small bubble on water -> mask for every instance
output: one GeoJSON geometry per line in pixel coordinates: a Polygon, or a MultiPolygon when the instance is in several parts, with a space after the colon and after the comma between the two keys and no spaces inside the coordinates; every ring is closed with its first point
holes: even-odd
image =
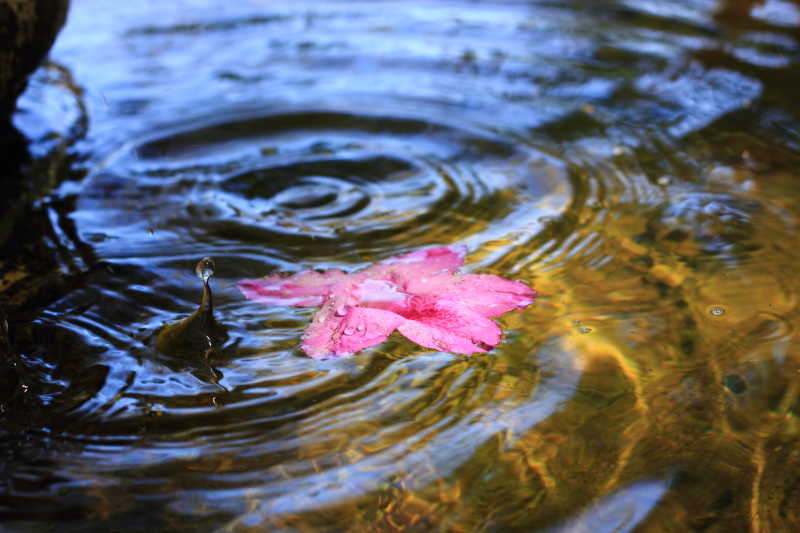
{"type": "Polygon", "coordinates": [[[580,327],[578,331],[582,334],[587,334],[591,332],[592,330],[592,328],[584,326],[582,327],[580,327]]]}
{"type": "Polygon", "coordinates": [[[747,384],[745,380],[740,376],[736,374],[731,374],[723,377],[722,384],[732,392],[736,394],[741,394],[747,390],[747,384]]]}
{"type": "Polygon", "coordinates": [[[215,266],[213,258],[209,257],[203,257],[197,264],[195,268],[195,273],[203,282],[207,282],[210,277],[214,274],[215,270],[215,266]]]}
{"type": "Polygon", "coordinates": [[[722,306],[714,305],[716,306],[711,306],[709,309],[709,313],[714,316],[721,316],[725,314],[725,310],[722,306]]]}
{"type": "Polygon", "coordinates": [[[343,332],[346,335],[351,335],[355,332],[355,328],[349,326],[345,328],[343,332]]]}

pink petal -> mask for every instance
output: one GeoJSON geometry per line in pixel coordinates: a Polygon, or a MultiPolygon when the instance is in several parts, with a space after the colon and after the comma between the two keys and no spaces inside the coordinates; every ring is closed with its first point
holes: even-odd
{"type": "Polygon", "coordinates": [[[383,342],[405,319],[392,312],[379,309],[336,305],[340,303],[332,300],[323,306],[315,315],[311,325],[304,334],[302,348],[313,359],[324,359],[348,355],[383,342]]]}
{"type": "Polygon", "coordinates": [[[369,278],[389,280],[399,283],[409,278],[446,273],[453,273],[463,264],[466,253],[466,246],[453,246],[451,247],[435,247],[417,251],[386,259],[363,271],[369,278]]]}
{"type": "Polygon", "coordinates": [[[355,295],[360,303],[367,305],[396,302],[404,302],[408,295],[400,290],[398,286],[390,281],[368,278],[362,281],[357,285],[357,289],[355,295]]]}
{"type": "Polygon", "coordinates": [[[257,279],[245,279],[238,282],[237,287],[247,299],[270,305],[284,305],[301,307],[322,305],[324,299],[332,293],[341,283],[347,279],[350,275],[339,270],[329,270],[321,273],[314,271],[305,271],[289,276],[281,274],[269,276],[257,279]]]}
{"type": "Polygon", "coordinates": [[[501,340],[501,330],[492,320],[467,307],[453,301],[437,299],[433,296],[415,296],[408,299],[403,309],[391,309],[408,320],[398,326],[398,331],[411,340],[423,346],[433,349],[465,354],[484,352],[494,347],[501,340]]]}
{"type": "Polygon", "coordinates": [[[538,293],[522,282],[505,279],[499,276],[488,274],[470,274],[468,275],[421,277],[409,281],[403,289],[409,293],[420,295],[436,295],[441,299],[447,299],[469,307],[487,317],[497,317],[513,309],[521,309],[532,303],[538,293]]]}
{"type": "Polygon", "coordinates": [[[408,338],[428,348],[466,354],[486,351],[494,347],[501,339],[501,329],[490,319],[511,310],[524,308],[532,302],[538,293],[523,283],[488,274],[457,275],[456,271],[463,264],[466,247],[434,247],[387,259],[359,272],[349,274],[339,270],[329,270],[324,272],[306,271],[289,276],[279,275],[240,281],[237,286],[248,299],[272,305],[321,306],[303,337],[302,349],[312,358],[321,359],[347,355],[383,342],[396,328],[408,338]]]}

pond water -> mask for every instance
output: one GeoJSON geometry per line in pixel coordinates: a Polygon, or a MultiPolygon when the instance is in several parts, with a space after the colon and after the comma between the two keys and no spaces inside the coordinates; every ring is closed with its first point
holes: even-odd
{"type": "MultiPolygon", "coordinates": [[[[186,0],[121,2],[74,0],[69,20],[51,55],[81,86],[89,133],[72,148],[79,156],[55,192],[42,203],[56,251],[77,274],[65,292],[10,311],[14,342],[25,368],[26,390],[2,405],[0,517],[8,531],[216,531],[419,531],[768,532],[800,529],[800,348],[798,344],[800,169],[800,6],[783,0],[736,2],[655,0],[292,2],[186,0]],[[311,268],[355,270],[387,257],[428,246],[466,244],[468,272],[493,273],[528,283],[541,293],[535,304],[500,318],[505,340],[489,353],[466,356],[426,350],[399,336],[348,358],[315,362],[297,347],[314,309],[262,305],[245,300],[234,286],[238,279],[311,268]],[[153,347],[157,331],[196,310],[202,287],[193,267],[204,256],[214,257],[214,308],[228,340],[210,352],[162,354],[153,347]]],[[[44,157],[54,129],[67,126],[81,111],[61,86],[42,70],[20,103],[17,125],[31,138],[34,157],[44,157]]]]}

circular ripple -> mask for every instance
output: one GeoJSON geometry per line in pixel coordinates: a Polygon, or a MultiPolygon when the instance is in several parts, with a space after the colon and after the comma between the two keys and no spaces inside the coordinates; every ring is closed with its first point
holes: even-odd
{"type": "Polygon", "coordinates": [[[287,260],[305,258],[348,259],[374,253],[388,253],[428,244],[444,244],[472,239],[478,244],[508,230],[507,219],[513,215],[517,229],[561,208],[553,202],[541,209],[529,204],[565,185],[551,180],[556,162],[487,132],[414,118],[319,111],[283,113],[256,118],[236,119],[188,128],[141,143],[114,158],[104,172],[93,177],[81,198],[79,231],[98,244],[98,253],[105,257],[153,256],[160,252],[171,257],[180,252],[246,257],[270,255],[287,260]]]}
{"type": "MultiPolygon", "coordinates": [[[[548,376],[540,376],[536,341],[517,339],[510,329],[504,349],[518,350],[517,359],[466,359],[436,352],[409,357],[414,344],[393,337],[377,348],[390,357],[375,357],[374,351],[335,361],[320,362],[298,356],[297,343],[310,317],[310,309],[258,306],[244,300],[233,285],[236,280],[276,271],[332,267],[353,270],[378,259],[427,245],[468,244],[476,260],[494,264],[540,230],[544,219],[561,215],[569,198],[569,183],[558,161],[472,122],[453,123],[434,113],[392,113],[304,110],[256,116],[216,116],[214,122],[184,124],[127,146],[86,180],[71,217],[76,233],[108,267],[89,274],[83,286],[52,308],[60,327],[92,339],[104,348],[101,360],[111,371],[96,384],[95,400],[76,409],[69,425],[69,437],[90,447],[112,441],[122,446],[139,435],[190,443],[197,472],[216,472],[214,485],[236,488],[218,503],[237,515],[244,512],[240,490],[251,490],[273,512],[300,511],[373,491],[400,475],[432,480],[436,472],[447,476],[470,458],[480,444],[511,425],[523,431],[547,417],[572,394],[580,372],[556,364],[548,376]],[[215,258],[215,309],[231,338],[221,350],[196,359],[157,354],[150,341],[158,328],[195,310],[201,287],[191,269],[205,255],[215,258]],[[228,473],[215,469],[233,450],[237,466],[228,473]],[[526,402],[542,382],[541,404],[532,408],[526,402]],[[518,377],[495,383],[496,365],[518,377]],[[510,392],[515,399],[508,405],[483,404],[488,396],[501,402],[510,392]],[[309,500],[292,500],[298,494],[318,495],[309,500]],[[340,438],[346,434],[351,445],[343,451],[340,438]],[[427,474],[420,473],[430,461],[437,466],[427,474]]],[[[166,483],[173,453],[130,452],[111,472],[147,495],[153,489],[128,476],[145,457],[154,478],[166,483]]],[[[184,486],[207,491],[209,477],[200,473],[184,486]]]]}

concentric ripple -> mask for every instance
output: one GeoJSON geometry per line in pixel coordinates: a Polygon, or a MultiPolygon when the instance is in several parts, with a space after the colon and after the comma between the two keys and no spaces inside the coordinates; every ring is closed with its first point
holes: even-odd
{"type": "Polygon", "coordinates": [[[271,255],[290,261],[317,256],[330,260],[350,254],[351,259],[428,244],[485,240],[513,216],[517,227],[535,223],[538,217],[560,212],[563,207],[556,199],[541,209],[530,209],[531,202],[563,197],[563,183],[552,180],[559,167],[554,160],[486,132],[419,119],[319,111],[288,113],[216,123],[149,140],[114,158],[104,171],[90,179],[80,196],[81,207],[74,217],[81,219],[82,211],[93,213],[79,224],[80,231],[96,243],[99,255],[109,258],[133,257],[169,250],[169,255],[200,252],[235,258],[271,255]]]}
{"type": "MultiPolygon", "coordinates": [[[[569,186],[558,160],[477,126],[411,116],[326,110],[288,112],[179,125],[158,136],[130,142],[85,180],[70,218],[79,239],[92,243],[94,257],[105,266],[87,277],[86,283],[43,316],[42,330],[65,330],[91,340],[83,349],[100,353],[106,379],[92,385],[91,401],[73,409],[63,434],[95,451],[107,445],[131,447],[125,454],[105,463],[102,470],[140,498],[152,493],[153,487],[136,479],[143,473],[168,485],[167,473],[188,452],[197,470],[182,482],[185,489],[207,490],[213,477],[219,512],[244,516],[248,497],[262,502],[255,516],[311,511],[378,491],[398,479],[413,479],[421,486],[448,475],[470,459],[476,448],[512,424],[519,432],[544,419],[570,397],[580,374],[563,358],[537,354],[541,343],[517,336],[512,326],[498,355],[511,348],[532,354],[521,358],[466,359],[448,354],[427,352],[398,337],[348,359],[321,363],[302,356],[296,349],[310,310],[266,307],[245,301],[232,286],[237,279],[275,271],[328,266],[353,270],[385,256],[428,245],[467,243],[481,260],[509,248],[492,242],[517,242],[565,209],[569,186]],[[190,271],[199,256],[213,255],[217,267],[213,282],[217,315],[230,334],[230,341],[214,353],[185,358],[157,353],[152,339],[158,328],[193,311],[201,287],[190,271]],[[515,403],[487,401],[509,385],[492,377],[496,363],[516,370],[515,403]],[[129,445],[141,433],[149,437],[142,447],[129,445]],[[229,471],[220,467],[233,457],[238,466],[229,471]],[[553,361],[543,375],[539,359],[553,361]],[[535,409],[521,400],[535,394],[535,409]]],[[[203,514],[202,508],[182,501],[179,515],[203,514]]]]}

